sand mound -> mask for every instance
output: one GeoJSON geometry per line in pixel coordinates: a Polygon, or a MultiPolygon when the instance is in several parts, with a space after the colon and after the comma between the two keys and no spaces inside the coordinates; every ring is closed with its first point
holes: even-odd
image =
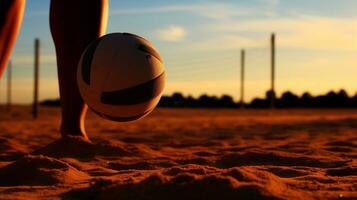
{"type": "MultiPolygon", "coordinates": [[[[111,179],[98,179],[94,184],[87,188],[77,189],[71,191],[63,194],[63,198],[84,199],[116,199],[127,200],[131,199],[180,200],[184,199],[191,200],[206,199],[204,200],[231,199],[290,199],[301,200],[324,199],[353,199],[357,196],[352,187],[350,192],[346,191],[339,193],[347,186],[343,184],[337,185],[338,181],[332,178],[327,177],[320,173],[310,174],[305,170],[286,167],[269,167],[251,166],[237,167],[226,169],[190,164],[188,165],[177,166],[149,173],[145,177],[139,176],[132,176],[126,181],[111,179]]],[[[350,183],[356,182],[351,178],[350,183]]]]}
{"type": "Polygon", "coordinates": [[[336,141],[334,142],[330,142],[325,145],[331,146],[344,147],[350,147],[357,148],[357,144],[354,143],[350,141],[336,141]]]}
{"type": "Polygon", "coordinates": [[[97,155],[104,156],[128,156],[132,154],[131,152],[125,149],[124,145],[118,142],[107,141],[103,141],[98,143],[94,143],[82,137],[74,136],[68,136],[59,139],[40,149],[31,154],[38,155],[44,155],[57,158],[67,157],[71,157],[81,159],[89,159],[97,155]]]}
{"type": "MultiPolygon", "coordinates": [[[[65,194],[64,197],[79,198],[84,199],[88,198],[97,199],[155,199],[159,200],[164,199],[232,199],[316,199],[319,194],[303,190],[291,184],[296,182],[288,179],[281,178],[267,171],[259,169],[256,167],[237,167],[226,169],[196,165],[184,165],[170,168],[153,173],[145,178],[132,179],[130,182],[120,182],[104,180],[99,180],[89,188],[74,190],[65,194]]],[[[284,174],[292,172],[287,169],[284,174]]],[[[304,176],[302,173],[297,176],[304,176]]],[[[307,183],[304,183],[306,188],[307,183]]]]}
{"type": "Polygon", "coordinates": [[[32,186],[41,185],[52,185],[68,183],[73,183],[82,181],[90,179],[86,173],[79,171],[73,167],[63,161],[41,155],[37,156],[28,155],[14,162],[9,165],[0,168],[0,186],[13,186],[28,185],[32,186]]]}
{"type": "Polygon", "coordinates": [[[0,137],[0,160],[13,160],[18,158],[24,155],[27,151],[26,147],[12,140],[2,137],[0,137]]]}
{"type": "Polygon", "coordinates": [[[289,178],[298,177],[302,176],[309,175],[309,172],[306,170],[300,169],[296,169],[288,167],[278,166],[280,167],[263,167],[262,169],[266,170],[280,177],[285,178],[289,178]]]}
{"type": "MultiPolygon", "coordinates": [[[[165,200],[170,199],[174,200],[207,199],[253,199],[282,199],[281,196],[284,196],[283,191],[290,190],[283,184],[278,182],[278,177],[261,172],[256,171],[258,176],[246,169],[234,169],[217,171],[210,168],[207,169],[201,166],[190,165],[182,168],[180,173],[178,167],[168,169],[161,173],[155,173],[143,179],[129,183],[117,183],[110,181],[99,181],[90,187],[85,189],[72,191],[64,195],[66,197],[76,198],[107,199],[148,199],[165,200]],[[257,176],[265,177],[265,183],[269,183],[269,185],[262,185],[263,179],[257,176]],[[209,173],[202,176],[203,172],[209,173]],[[174,171],[178,173],[171,173],[174,171]]],[[[290,193],[290,197],[295,195],[290,193]]]]}
{"type": "Polygon", "coordinates": [[[236,153],[228,154],[224,156],[217,161],[217,166],[227,168],[238,166],[255,165],[267,165],[290,166],[303,166],[324,168],[337,167],[341,167],[352,160],[343,160],[339,158],[335,160],[330,158],[320,158],[305,156],[295,155],[290,153],[267,151],[263,151],[255,150],[253,151],[248,151],[241,153],[236,153]]]}
{"type": "MultiPolygon", "coordinates": [[[[331,176],[357,176],[357,167],[342,167],[344,168],[333,169],[327,170],[327,172],[326,173],[331,176]]],[[[356,182],[357,184],[357,181],[356,182]]]]}
{"type": "Polygon", "coordinates": [[[116,161],[118,162],[112,162],[108,164],[108,166],[110,169],[121,170],[152,170],[157,168],[156,166],[149,162],[144,161],[142,162],[130,163],[122,162],[116,161]]]}

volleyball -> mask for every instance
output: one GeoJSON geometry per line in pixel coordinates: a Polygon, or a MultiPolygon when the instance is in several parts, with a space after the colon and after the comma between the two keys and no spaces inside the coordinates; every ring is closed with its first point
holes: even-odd
{"type": "Polygon", "coordinates": [[[77,80],[80,93],[89,108],[99,115],[107,119],[118,121],[130,121],[142,118],[150,113],[155,108],[159,101],[163,92],[165,83],[165,73],[162,58],[159,53],[149,41],[137,35],[128,33],[112,33],[103,36],[92,42],[83,53],[80,59],[78,66],[77,80]]]}

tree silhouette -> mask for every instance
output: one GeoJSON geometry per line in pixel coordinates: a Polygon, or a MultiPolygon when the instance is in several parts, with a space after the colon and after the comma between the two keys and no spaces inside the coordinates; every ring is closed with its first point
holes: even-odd
{"type": "Polygon", "coordinates": [[[280,107],[286,108],[287,107],[299,107],[300,100],[298,96],[289,91],[287,91],[282,94],[281,98],[277,100],[277,106],[280,107]]]}
{"type": "Polygon", "coordinates": [[[313,100],[314,98],[310,93],[306,92],[305,93],[304,92],[300,98],[300,106],[303,107],[312,107],[313,103],[313,100]]]}

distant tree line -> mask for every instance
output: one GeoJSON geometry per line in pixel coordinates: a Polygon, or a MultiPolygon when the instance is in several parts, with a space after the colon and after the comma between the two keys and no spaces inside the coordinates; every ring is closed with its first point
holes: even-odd
{"type": "Polygon", "coordinates": [[[170,96],[163,96],[160,101],[158,105],[162,107],[193,107],[191,108],[198,107],[206,107],[219,108],[217,107],[225,108],[236,107],[237,103],[234,102],[232,97],[228,95],[224,95],[220,97],[212,96],[210,96],[206,94],[204,94],[197,98],[190,96],[185,97],[180,93],[176,92],[170,96]]]}
{"type": "MultiPolygon", "coordinates": [[[[347,94],[345,90],[341,90],[337,92],[331,91],[323,95],[314,96],[307,92],[306,92],[299,96],[289,91],[285,92],[279,97],[276,98],[275,105],[278,108],[340,108],[357,107],[357,94],[351,97],[347,94]]],[[[181,93],[177,92],[169,96],[163,96],[160,101],[158,106],[163,107],[182,107],[197,108],[201,107],[212,108],[232,108],[241,106],[239,102],[235,102],[231,96],[227,95],[223,95],[219,97],[205,94],[202,95],[197,98],[190,96],[185,96],[181,93]]],[[[265,98],[257,98],[253,99],[250,103],[246,103],[243,107],[252,108],[268,108],[270,105],[270,95],[276,95],[269,91],[266,94],[265,98]]],[[[60,106],[60,100],[56,99],[54,100],[46,100],[40,103],[41,105],[52,106],[60,106]]]]}
{"type": "MultiPolygon", "coordinates": [[[[279,108],[334,108],[353,107],[357,107],[357,94],[351,97],[350,97],[345,90],[341,90],[337,92],[331,91],[322,95],[314,96],[307,92],[306,92],[299,96],[289,91],[285,92],[278,98],[276,98],[275,105],[279,108]]],[[[252,100],[248,107],[257,108],[265,108],[270,106],[270,101],[268,97],[273,94],[269,90],[264,99],[256,98],[252,100]]]]}
{"type": "MultiPolygon", "coordinates": [[[[323,95],[314,96],[307,92],[306,92],[299,96],[289,91],[285,92],[279,97],[276,98],[275,102],[275,106],[278,108],[334,108],[353,107],[357,107],[357,93],[355,96],[349,97],[345,90],[341,90],[337,92],[331,91],[323,95]]],[[[159,106],[166,107],[200,107],[223,108],[231,108],[240,106],[240,102],[234,102],[232,97],[228,95],[224,95],[220,97],[211,96],[204,94],[197,98],[193,98],[192,96],[184,96],[180,93],[175,93],[170,96],[163,96],[159,102],[159,106]]],[[[246,103],[243,107],[252,108],[266,108],[270,107],[270,96],[275,95],[271,91],[267,91],[265,98],[257,98],[253,99],[250,103],[246,103]]]]}

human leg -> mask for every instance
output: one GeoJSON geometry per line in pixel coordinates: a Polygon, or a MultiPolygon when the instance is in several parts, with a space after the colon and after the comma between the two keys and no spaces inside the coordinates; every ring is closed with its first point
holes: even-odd
{"type": "Polygon", "coordinates": [[[50,10],[50,26],[53,39],[55,44],[56,50],[58,73],[62,113],[61,130],[62,136],[73,135],[77,135],[87,137],[84,128],[84,120],[87,108],[80,95],[77,85],[76,75],[78,62],[82,53],[90,42],[96,39],[105,33],[107,20],[108,0],[77,0],[73,1],[61,0],[52,0],[50,10]]]}

